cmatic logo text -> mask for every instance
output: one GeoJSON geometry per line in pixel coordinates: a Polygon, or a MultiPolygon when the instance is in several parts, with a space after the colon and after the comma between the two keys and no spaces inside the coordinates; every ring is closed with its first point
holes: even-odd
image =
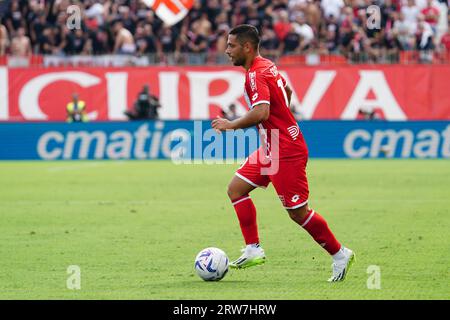
{"type": "Polygon", "coordinates": [[[239,159],[243,159],[252,151],[258,148],[258,132],[254,130],[242,130],[228,131],[223,134],[218,134],[209,125],[205,128],[202,121],[192,121],[192,130],[189,126],[184,128],[165,128],[165,122],[157,121],[153,128],[149,128],[149,124],[143,124],[135,129],[121,130],[78,130],[63,132],[55,130],[46,132],[40,135],[37,141],[37,156],[43,160],[94,159],[170,159],[176,164],[225,163],[234,163],[239,159]]]}
{"type": "Polygon", "coordinates": [[[66,134],[59,131],[50,131],[46,132],[39,137],[37,145],[37,152],[39,157],[45,160],[68,159],[145,159],[158,158],[161,150],[164,157],[170,158],[171,152],[171,142],[177,130],[170,131],[170,134],[163,135],[164,122],[157,122],[153,132],[149,131],[148,124],[141,125],[136,131],[118,130],[109,133],[102,130],[98,130],[90,132],[86,131],[68,131],[66,134]]]}
{"type": "Polygon", "coordinates": [[[353,130],[346,135],[343,146],[346,156],[353,158],[372,158],[385,157],[390,158],[394,157],[405,158],[450,158],[450,124],[445,129],[441,131],[430,129],[415,131],[408,129],[395,130],[391,129],[369,131],[364,129],[353,130]]]}

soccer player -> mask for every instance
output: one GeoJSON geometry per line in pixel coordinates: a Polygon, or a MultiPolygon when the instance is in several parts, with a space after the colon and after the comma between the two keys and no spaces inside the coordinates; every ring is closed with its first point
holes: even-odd
{"type": "Polygon", "coordinates": [[[255,206],[248,194],[257,187],[266,188],[271,181],[291,219],[308,232],[318,244],[324,248],[333,258],[332,275],[327,281],[332,282],[344,280],[348,270],[354,260],[355,256],[351,250],[341,245],[330,230],[325,220],[319,213],[308,207],[309,192],[306,171],[308,156],[307,146],[289,107],[292,90],[272,62],[260,56],[259,51],[260,38],[257,29],[250,25],[239,25],[229,32],[226,52],[235,66],[245,67],[245,97],[250,109],[245,115],[232,121],[219,117],[212,121],[212,127],[218,132],[246,128],[254,125],[258,126],[263,145],[246,159],[243,165],[237,170],[228,187],[228,195],[236,212],[246,245],[242,255],[236,260],[230,263],[231,268],[241,269],[265,263],[266,257],[259,240],[255,206]]]}

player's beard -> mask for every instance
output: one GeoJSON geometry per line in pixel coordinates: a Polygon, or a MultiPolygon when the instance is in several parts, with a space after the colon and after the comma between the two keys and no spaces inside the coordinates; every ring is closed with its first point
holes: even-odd
{"type": "Polygon", "coordinates": [[[243,66],[245,63],[245,58],[243,57],[238,57],[240,58],[235,58],[233,62],[233,65],[236,66],[243,66]]]}
{"type": "Polygon", "coordinates": [[[241,50],[238,54],[234,55],[231,60],[232,60],[234,66],[244,66],[245,64],[245,56],[241,50]]]}

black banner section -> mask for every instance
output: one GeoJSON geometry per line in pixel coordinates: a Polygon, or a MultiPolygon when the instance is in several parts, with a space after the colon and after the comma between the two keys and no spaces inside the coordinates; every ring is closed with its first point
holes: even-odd
{"type": "Polygon", "coordinates": [[[357,300],[353,301],[339,300],[304,301],[292,300],[215,300],[211,301],[193,300],[153,300],[143,301],[139,300],[99,301],[92,300],[86,301],[44,301],[1,301],[0,306],[3,315],[10,312],[16,316],[25,315],[35,317],[43,315],[47,318],[55,315],[58,319],[79,318],[89,316],[98,316],[103,318],[110,316],[121,319],[129,319],[133,315],[138,314],[140,319],[258,319],[262,320],[269,319],[299,319],[309,317],[319,318],[328,317],[351,317],[364,318],[390,315],[397,313],[401,314],[402,318],[416,314],[421,311],[426,311],[428,316],[434,314],[438,315],[448,309],[450,305],[449,300],[435,301],[426,300],[422,301],[405,300],[401,301],[388,300],[380,301],[369,301],[357,300]]]}

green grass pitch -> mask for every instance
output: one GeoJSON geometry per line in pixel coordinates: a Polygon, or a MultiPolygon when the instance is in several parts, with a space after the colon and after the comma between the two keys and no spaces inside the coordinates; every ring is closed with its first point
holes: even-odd
{"type": "Polygon", "coordinates": [[[204,282],[195,274],[193,259],[203,247],[215,246],[224,250],[232,260],[236,258],[243,243],[237,219],[226,194],[226,187],[238,165],[176,165],[166,161],[0,162],[0,299],[316,299],[450,299],[450,163],[446,160],[310,160],[308,169],[310,184],[310,205],[324,216],[338,239],[357,253],[357,260],[345,282],[332,284],[325,282],[331,273],[331,258],[304,231],[289,219],[271,186],[266,190],[255,190],[252,194],[257,209],[261,241],[268,259],[266,265],[244,270],[231,270],[221,282],[204,282]],[[71,265],[79,266],[81,273],[81,290],[67,289],[67,268],[71,265]],[[367,288],[374,276],[371,265],[380,270],[380,288],[367,288]]]}

